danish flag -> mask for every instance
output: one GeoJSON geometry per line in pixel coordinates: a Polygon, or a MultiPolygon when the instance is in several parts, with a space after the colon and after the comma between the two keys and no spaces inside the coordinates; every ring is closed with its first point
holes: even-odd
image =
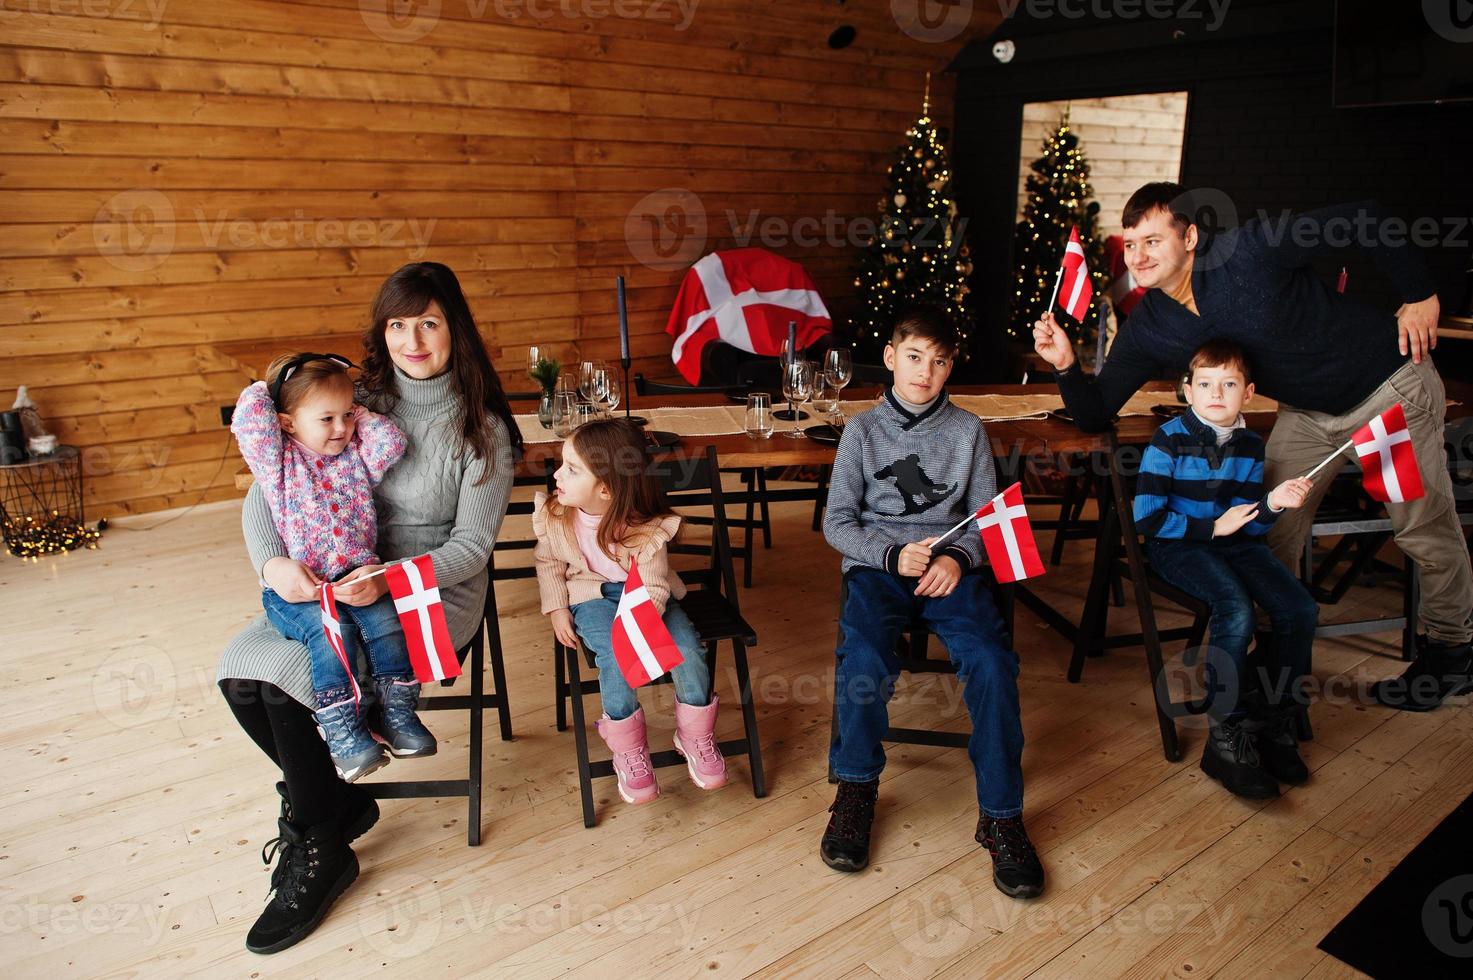
{"type": "Polygon", "coordinates": [[[406,640],[410,661],[417,680],[424,683],[452,678],[460,675],[461,669],[448,629],[430,555],[423,555],[386,567],[385,575],[406,640]]]}
{"type": "Polygon", "coordinates": [[[1383,502],[1405,502],[1421,498],[1425,493],[1402,405],[1397,403],[1353,434],[1352,439],[1362,467],[1365,488],[1372,497],[1383,502]]]}
{"type": "Polygon", "coordinates": [[[1059,290],[1059,298],[1065,311],[1077,321],[1082,322],[1087,314],[1094,295],[1090,274],[1086,264],[1085,253],[1079,235],[1077,226],[1073,226],[1062,262],[1062,278],[1059,290]]]}
{"type": "Polygon", "coordinates": [[[327,641],[347,674],[353,695],[355,707],[359,704],[361,695],[353,666],[346,652],[340,620],[337,614],[334,594],[331,583],[322,582],[319,601],[322,624],[327,641]]]}
{"type": "Polygon", "coordinates": [[[996,578],[998,582],[1011,582],[1042,575],[1044,568],[1027,515],[1020,483],[1014,483],[976,511],[974,518],[996,578]]]}
{"type": "Polygon", "coordinates": [[[799,349],[805,349],[833,329],[830,315],[812,279],[800,265],[761,248],[751,247],[711,253],[698,260],[685,275],[665,330],[674,338],[671,358],[680,372],[693,386],[700,383],[702,350],[711,341],[722,341],[748,353],[778,357],[789,320],[796,322],[799,349]]]}
{"type": "Polygon", "coordinates": [[[631,687],[638,687],[653,681],[682,662],[683,657],[662,619],[640,577],[636,561],[631,557],[630,567],[611,632],[611,645],[622,674],[631,687]]]}

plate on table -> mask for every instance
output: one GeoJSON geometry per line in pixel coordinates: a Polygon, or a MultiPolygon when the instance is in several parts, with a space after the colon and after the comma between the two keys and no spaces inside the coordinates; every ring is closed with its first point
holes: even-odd
{"type": "Polygon", "coordinates": [[[826,423],[807,427],[802,430],[805,436],[821,445],[838,445],[842,434],[842,430],[826,423]]]}
{"type": "Polygon", "coordinates": [[[1152,406],[1151,412],[1160,417],[1171,419],[1183,414],[1187,409],[1187,404],[1157,404],[1152,406]]]}

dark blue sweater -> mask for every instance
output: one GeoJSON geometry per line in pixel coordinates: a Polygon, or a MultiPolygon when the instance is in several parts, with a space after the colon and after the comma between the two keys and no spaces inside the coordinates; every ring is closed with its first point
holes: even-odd
{"type": "Polygon", "coordinates": [[[1258,515],[1238,532],[1256,537],[1267,532],[1278,515],[1269,509],[1263,485],[1264,443],[1260,436],[1247,428],[1236,429],[1222,446],[1217,445],[1216,433],[1190,410],[1157,430],[1141,461],[1133,508],[1137,531],[1150,537],[1166,539],[1212,540],[1214,521],[1232,506],[1253,502],[1259,503],[1258,515]]]}
{"type": "MultiPolygon", "coordinates": [[[[1183,372],[1196,350],[1208,340],[1222,338],[1238,342],[1249,356],[1257,391],[1296,408],[1342,416],[1364,400],[1408,359],[1399,350],[1395,315],[1348,299],[1325,284],[1308,265],[1312,258],[1355,247],[1344,221],[1379,220],[1386,215],[1374,201],[1366,201],[1298,215],[1290,225],[1253,220],[1220,235],[1196,254],[1191,282],[1198,316],[1157,288],[1148,291],[1122,327],[1097,378],[1086,375],[1076,364],[1056,376],[1064,401],[1082,430],[1103,431],[1126,400],[1148,380],[1183,372]],[[1316,230],[1308,236],[1290,232],[1305,227],[1316,230]]],[[[1433,282],[1415,248],[1367,243],[1367,250],[1407,303],[1433,296],[1433,282]]]]}

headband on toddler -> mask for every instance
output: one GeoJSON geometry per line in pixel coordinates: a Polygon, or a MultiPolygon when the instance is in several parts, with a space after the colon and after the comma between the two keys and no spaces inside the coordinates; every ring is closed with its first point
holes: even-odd
{"type": "Polygon", "coordinates": [[[270,394],[273,402],[280,410],[280,394],[282,386],[299,368],[308,363],[321,360],[335,362],[349,369],[358,367],[348,359],[338,354],[304,353],[295,357],[284,366],[278,373],[276,379],[270,383],[270,394]]]}

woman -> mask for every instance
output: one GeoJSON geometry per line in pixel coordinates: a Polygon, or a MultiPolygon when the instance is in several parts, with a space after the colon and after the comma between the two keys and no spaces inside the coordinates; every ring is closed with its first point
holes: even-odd
{"type": "MultiPolygon", "coordinates": [[[[376,489],[380,555],[389,560],[431,554],[451,637],[458,649],[472,639],[484,606],[487,563],[507,505],[520,438],[499,379],[492,366],[456,277],[446,265],[426,262],[403,266],[384,282],[375,300],[367,332],[360,395],[372,410],[388,416],[408,435],[409,449],[376,489]]],[[[271,901],[246,937],[248,950],[273,953],[297,943],[315,928],[337,896],[356,879],[359,864],[348,844],[376,823],[379,808],[366,790],[340,781],[310,712],[312,692],[307,648],[285,639],[261,616],[234,638],[222,658],[218,680],[236,720],[281,770],[279,836],[262,851],[267,864],[276,856],[271,901]]],[[[244,503],[243,526],[252,562],[262,580],[289,602],[316,601],[315,591],[289,560],[259,488],[253,487],[244,503]]],[[[383,566],[360,567],[334,586],[336,600],[354,606],[368,606],[385,593],[384,576],[363,577],[383,566]]]]}

